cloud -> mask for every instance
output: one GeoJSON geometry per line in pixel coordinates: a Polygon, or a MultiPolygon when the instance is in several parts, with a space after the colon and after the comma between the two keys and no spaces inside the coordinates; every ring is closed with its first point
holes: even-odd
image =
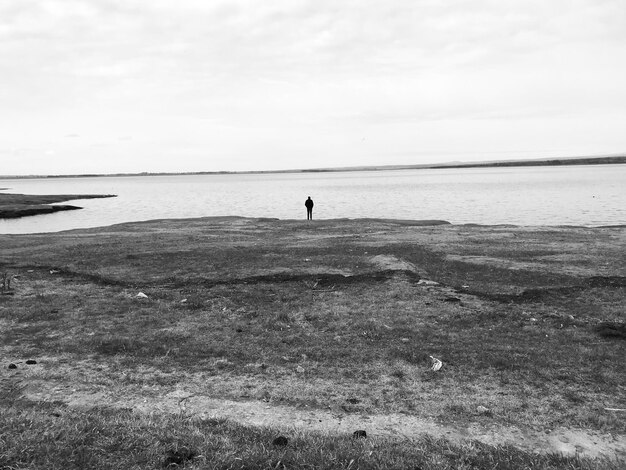
{"type": "MultiPolygon", "coordinates": [[[[593,114],[599,121],[626,111],[626,63],[623,45],[626,41],[626,6],[622,0],[472,0],[388,0],[278,0],[266,3],[255,0],[204,1],[136,0],[3,0],[0,4],[0,125],[10,133],[0,137],[0,145],[24,147],[37,140],[42,148],[68,129],[75,129],[87,146],[99,142],[118,143],[117,136],[133,134],[135,155],[141,154],[140,142],[159,141],[166,133],[180,146],[193,137],[190,130],[207,135],[223,133],[226,128],[235,130],[226,139],[197,138],[198,152],[227,152],[234,147],[248,153],[236,140],[259,129],[276,129],[275,138],[323,139],[315,144],[320,152],[339,146],[340,137],[329,137],[329,131],[357,136],[365,127],[381,126],[378,148],[385,150],[391,138],[407,141],[405,151],[421,142],[389,131],[390,126],[410,133],[406,125],[474,120],[562,119],[593,114]],[[165,126],[179,118],[186,123],[168,130],[165,126]]],[[[259,150],[268,160],[281,144],[258,139],[259,150]]]]}

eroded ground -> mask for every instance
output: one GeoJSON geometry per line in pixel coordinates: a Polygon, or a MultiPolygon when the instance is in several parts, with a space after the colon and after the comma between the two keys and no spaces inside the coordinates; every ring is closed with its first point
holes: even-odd
{"type": "Polygon", "coordinates": [[[105,405],[145,412],[179,412],[210,416],[224,416],[247,423],[343,432],[358,426],[372,435],[409,436],[426,432],[453,440],[474,439],[489,443],[513,443],[523,449],[625,457],[624,411],[626,404],[623,336],[626,232],[625,228],[543,228],[459,226],[372,220],[345,220],[305,222],[231,218],[147,222],[56,234],[1,237],[0,271],[14,276],[12,293],[0,297],[2,392],[4,399],[55,402],[84,407],[105,405]],[[444,361],[438,373],[429,369],[431,355],[444,361]]]}

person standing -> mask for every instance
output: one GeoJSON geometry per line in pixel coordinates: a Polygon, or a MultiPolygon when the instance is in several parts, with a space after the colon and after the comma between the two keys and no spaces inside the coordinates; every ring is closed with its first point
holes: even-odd
{"type": "Polygon", "coordinates": [[[310,196],[309,196],[307,200],[305,202],[305,206],[307,210],[307,220],[312,220],[312,212],[314,204],[314,203],[310,196]]]}

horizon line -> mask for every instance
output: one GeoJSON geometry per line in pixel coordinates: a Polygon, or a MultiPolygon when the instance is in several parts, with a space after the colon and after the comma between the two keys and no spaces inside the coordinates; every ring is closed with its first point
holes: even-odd
{"type": "Polygon", "coordinates": [[[414,169],[431,169],[493,167],[538,166],[555,166],[571,164],[577,165],[590,164],[613,164],[626,163],[626,153],[616,153],[616,154],[585,156],[577,156],[550,158],[542,157],[522,160],[516,159],[471,161],[467,162],[454,161],[442,163],[373,165],[293,169],[253,170],[225,170],[203,171],[124,172],[118,173],[57,174],[0,175],[0,179],[25,179],[99,177],[152,176],[241,174],[308,173],[363,171],[401,170],[414,169]]]}

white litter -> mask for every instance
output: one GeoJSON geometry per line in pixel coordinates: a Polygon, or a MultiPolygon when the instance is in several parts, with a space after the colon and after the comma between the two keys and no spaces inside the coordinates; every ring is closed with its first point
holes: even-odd
{"type": "Polygon", "coordinates": [[[148,298],[148,297],[145,293],[141,292],[139,292],[136,296],[136,298],[148,298]]]}
{"type": "Polygon", "coordinates": [[[436,371],[440,370],[443,364],[442,361],[432,356],[428,356],[431,358],[431,370],[436,371]]]}

